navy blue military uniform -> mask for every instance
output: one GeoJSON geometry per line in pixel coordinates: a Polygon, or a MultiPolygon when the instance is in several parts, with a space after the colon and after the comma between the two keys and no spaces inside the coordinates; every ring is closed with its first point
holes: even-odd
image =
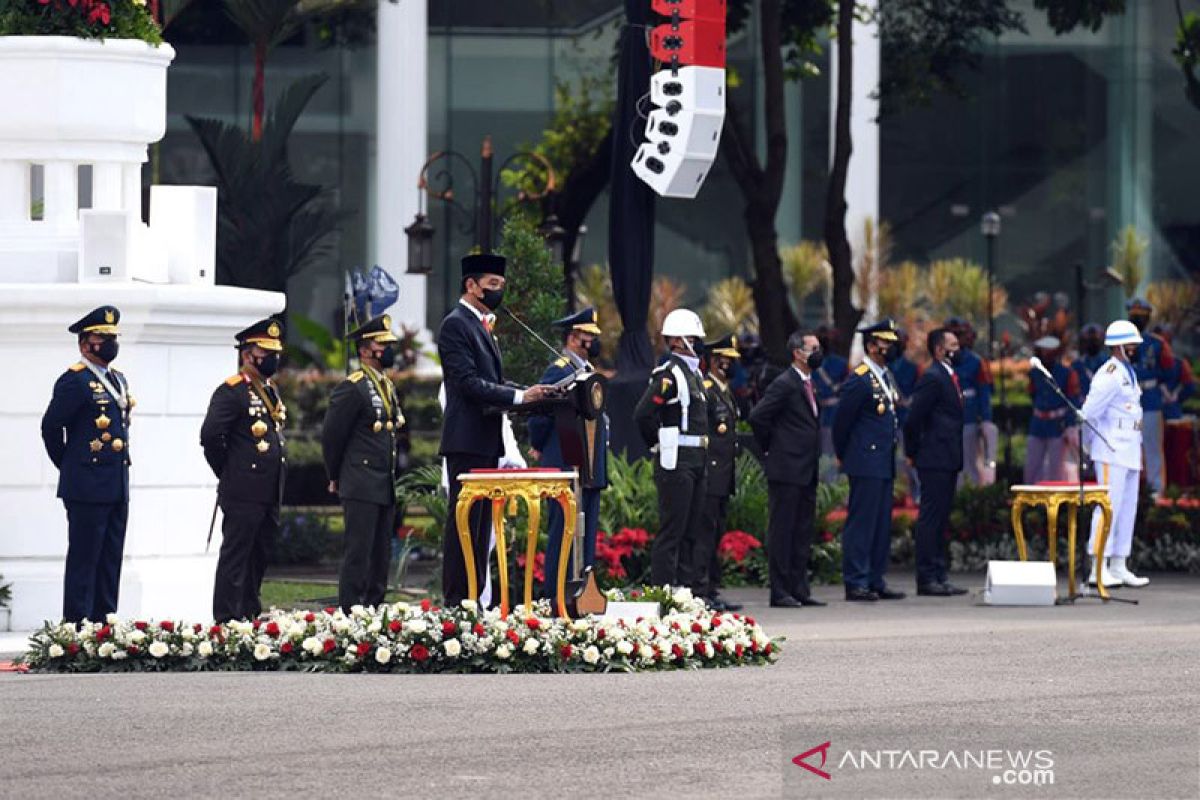
{"type": "MultiPolygon", "coordinates": [[[[843,535],[843,576],[848,599],[876,599],[898,595],[887,589],[885,577],[890,555],[890,535],[897,429],[895,381],[885,367],[877,366],[879,376],[865,363],[858,366],[842,385],[833,430],[834,448],[843,470],[850,480],[848,515],[843,535]]],[[[873,337],[886,343],[896,341],[894,322],[886,320],[861,330],[864,338],[873,337]]]]}
{"type": "Polygon", "coordinates": [[[736,490],[736,462],[739,451],[736,426],[739,418],[739,410],[731,383],[726,383],[713,371],[712,362],[718,357],[731,358],[730,367],[736,367],[740,358],[737,336],[729,335],[706,345],[710,367],[704,383],[708,402],[708,435],[706,489],[700,529],[691,554],[691,585],[695,596],[702,597],[720,610],[738,610],[740,606],[728,603],[719,597],[721,566],[718,556],[719,543],[725,531],[730,499],[736,490]]]}
{"type": "Polygon", "coordinates": [[[218,386],[212,395],[199,437],[207,461],[218,479],[218,501],[223,511],[222,542],[214,583],[213,614],[217,622],[256,617],[261,611],[260,588],[266,569],[269,549],[278,534],[286,463],[283,427],[287,410],[270,378],[278,364],[278,354],[282,349],[282,326],[274,319],[265,319],[236,334],[239,349],[256,345],[269,353],[254,371],[247,366],[218,386]]]}
{"type": "Polygon", "coordinates": [[[115,354],[120,312],[112,306],[101,306],[68,328],[82,340],[93,335],[103,337],[110,350],[92,349],[88,357],[70,367],[55,383],[52,398],[42,418],[41,432],[47,454],[59,471],[57,496],[63,500],[68,519],[68,544],[64,580],[63,618],[68,621],[101,620],[117,609],[122,558],[128,512],[130,455],[128,430],[133,403],[125,376],[108,366],[115,354]]]}
{"type": "MultiPolygon", "coordinates": [[[[595,472],[591,481],[581,489],[581,509],[584,515],[583,548],[583,564],[585,568],[594,565],[601,492],[607,485],[608,418],[604,414],[597,422],[595,472]]],[[[542,466],[564,469],[574,468],[564,458],[553,414],[542,414],[529,417],[528,428],[531,446],[541,454],[539,462],[542,466]]],[[[545,597],[553,598],[564,522],[561,508],[557,502],[549,502],[547,517],[548,542],[546,551],[543,593],[545,597]]],[[[592,372],[592,364],[565,348],[562,355],[547,367],[537,383],[544,385],[553,385],[581,369],[592,372]]],[[[566,331],[579,330],[598,337],[601,333],[594,308],[589,307],[555,322],[555,326],[566,331]]]]}

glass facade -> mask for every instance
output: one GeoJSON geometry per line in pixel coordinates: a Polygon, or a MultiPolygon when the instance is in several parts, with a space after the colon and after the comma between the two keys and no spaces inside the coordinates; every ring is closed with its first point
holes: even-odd
{"type": "MultiPolygon", "coordinates": [[[[1017,301],[1040,289],[1072,293],[1075,263],[1093,274],[1108,263],[1110,244],[1122,227],[1133,223],[1148,240],[1151,278],[1194,275],[1200,262],[1200,205],[1193,200],[1200,159],[1195,137],[1200,114],[1184,97],[1182,77],[1172,59],[1175,14],[1169,3],[1131,3],[1127,15],[1109,20],[1099,32],[1055,37],[1031,3],[1023,4],[1031,32],[989,43],[980,72],[969,78],[969,98],[941,98],[928,108],[907,110],[881,121],[880,217],[892,224],[898,258],[927,259],[956,256],[985,259],[978,217],[992,207],[1000,210],[1004,227],[997,246],[997,274],[1017,301]]],[[[617,0],[486,2],[482,0],[440,0],[428,3],[428,150],[458,150],[477,168],[481,140],[491,135],[499,162],[538,140],[552,115],[556,83],[574,83],[582,75],[609,75],[621,17],[617,0]]],[[[269,99],[296,77],[320,71],[331,77],[298,124],[292,147],[292,162],[300,179],[331,187],[327,201],[350,213],[332,249],[290,283],[292,309],[324,321],[335,318],[345,268],[370,265],[375,150],[375,46],[324,47],[301,36],[274,49],[266,69],[269,99]]],[[[183,119],[187,113],[247,124],[252,72],[249,49],[227,33],[180,43],[169,86],[170,128],[155,157],[156,179],[166,183],[211,182],[209,163],[183,119]]],[[[656,261],[659,272],[685,282],[694,301],[714,279],[751,273],[740,191],[720,158],[696,201],[660,200],[657,206],[656,261]]],[[[789,171],[778,223],[781,244],[820,237],[829,149],[829,69],[822,76],[788,88],[789,171]]],[[[457,259],[472,246],[471,219],[432,199],[427,208],[437,232],[435,270],[428,283],[428,323],[433,326],[458,293],[457,259]]],[[[754,26],[729,43],[730,63],[742,81],[733,96],[749,110],[762,103],[754,26]]],[[[606,262],[607,195],[598,200],[587,221],[583,264],[606,262]]],[[[458,201],[470,207],[472,191],[469,171],[458,165],[452,171],[458,201]]],[[[1116,311],[1118,296],[1093,294],[1089,307],[1116,311]]],[[[745,115],[754,135],[761,139],[754,114],[745,115]]]]}

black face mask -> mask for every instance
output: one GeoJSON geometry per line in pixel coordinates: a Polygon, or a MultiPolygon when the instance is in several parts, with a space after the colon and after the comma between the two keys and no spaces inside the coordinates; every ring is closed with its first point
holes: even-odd
{"type": "Polygon", "coordinates": [[[1129,319],[1135,326],[1139,332],[1144,331],[1149,321],[1149,317],[1144,315],[1134,314],[1129,317],[1129,319]]]}
{"type": "Polygon", "coordinates": [[[1101,344],[1099,341],[1089,339],[1083,342],[1082,349],[1087,356],[1095,356],[1100,352],[1101,344]]]}
{"type": "Polygon", "coordinates": [[[1137,346],[1128,346],[1123,348],[1126,358],[1131,364],[1136,363],[1137,354],[1138,350],[1137,346]]]}
{"type": "Polygon", "coordinates": [[[599,339],[592,339],[588,344],[586,348],[586,352],[589,359],[596,359],[601,353],[601,343],[599,339]]]}
{"type": "Polygon", "coordinates": [[[265,378],[271,378],[278,370],[280,361],[280,357],[278,353],[272,353],[258,358],[254,358],[253,362],[257,371],[265,378]]]}
{"type": "Polygon", "coordinates": [[[381,367],[385,369],[391,368],[395,362],[395,348],[389,344],[378,354],[381,367]]]}
{"type": "Polygon", "coordinates": [[[90,346],[91,351],[97,358],[106,363],[113,361],[117,356],[119,352],[119,342],[114,338],[107,338],[98,344],[90,346]]]}
{"type": "Polygon", "coordinates": [[[822,350],[818,349],[807,356],[806,362],[808,367],[812,370],[819,369],[823,363],[824,356],[822,350]]]}
{"type": "Polygon", "coordinates": [[[963,362],[963,351],[960,349],[947,353],[947,358],[951,365],[955,367],[961,366],[963,362]]]}
{"type": "Polygon", "coordinates": [[[482,303],[488,308],[493,311],[497,310],[501,305],[503,301],[504,289],[485,289],[483,291],[482,303]]]}

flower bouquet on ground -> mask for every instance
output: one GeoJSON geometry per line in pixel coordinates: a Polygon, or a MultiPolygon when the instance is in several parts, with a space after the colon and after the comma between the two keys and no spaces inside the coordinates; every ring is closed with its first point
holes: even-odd
{"type": "MultiPolygon", "coordinates": [[[[357,606],[348,613],[334,607],[314,611],[272,609],[255,620],[212,624],[167,620],[123,620],[112,614],[101,622],[49,623],[32,635],[22,662],[30,671],[50,672],[299,670],[317,672],[481,673],[536,672],[629,672],[770,664],[778,658],[781,640],[769,638],[751,616],[713,613],[687,591],[648,587],[628,593],[660,603],[660,617],[631,620],[591,617],[574,620],[555,618],[547,601],[518,607],[505,618],[498,609],[485,610],[469,600],[454,608],[438,607],[428,600],[366,608],[357,606]]],[[[609,597],[618,601],[623,595],[614,590],[609,597]]]]}

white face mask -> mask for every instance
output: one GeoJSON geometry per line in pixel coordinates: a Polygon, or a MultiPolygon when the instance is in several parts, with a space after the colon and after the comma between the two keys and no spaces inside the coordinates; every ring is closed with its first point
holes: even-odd
{"type": "Polygon", "coordinates": [[[700,371],[699,364],[700,360],[698,357],[681,354],[676,354],[680,359],[684,361],[691,371],[698,374],[700,371]]]}

